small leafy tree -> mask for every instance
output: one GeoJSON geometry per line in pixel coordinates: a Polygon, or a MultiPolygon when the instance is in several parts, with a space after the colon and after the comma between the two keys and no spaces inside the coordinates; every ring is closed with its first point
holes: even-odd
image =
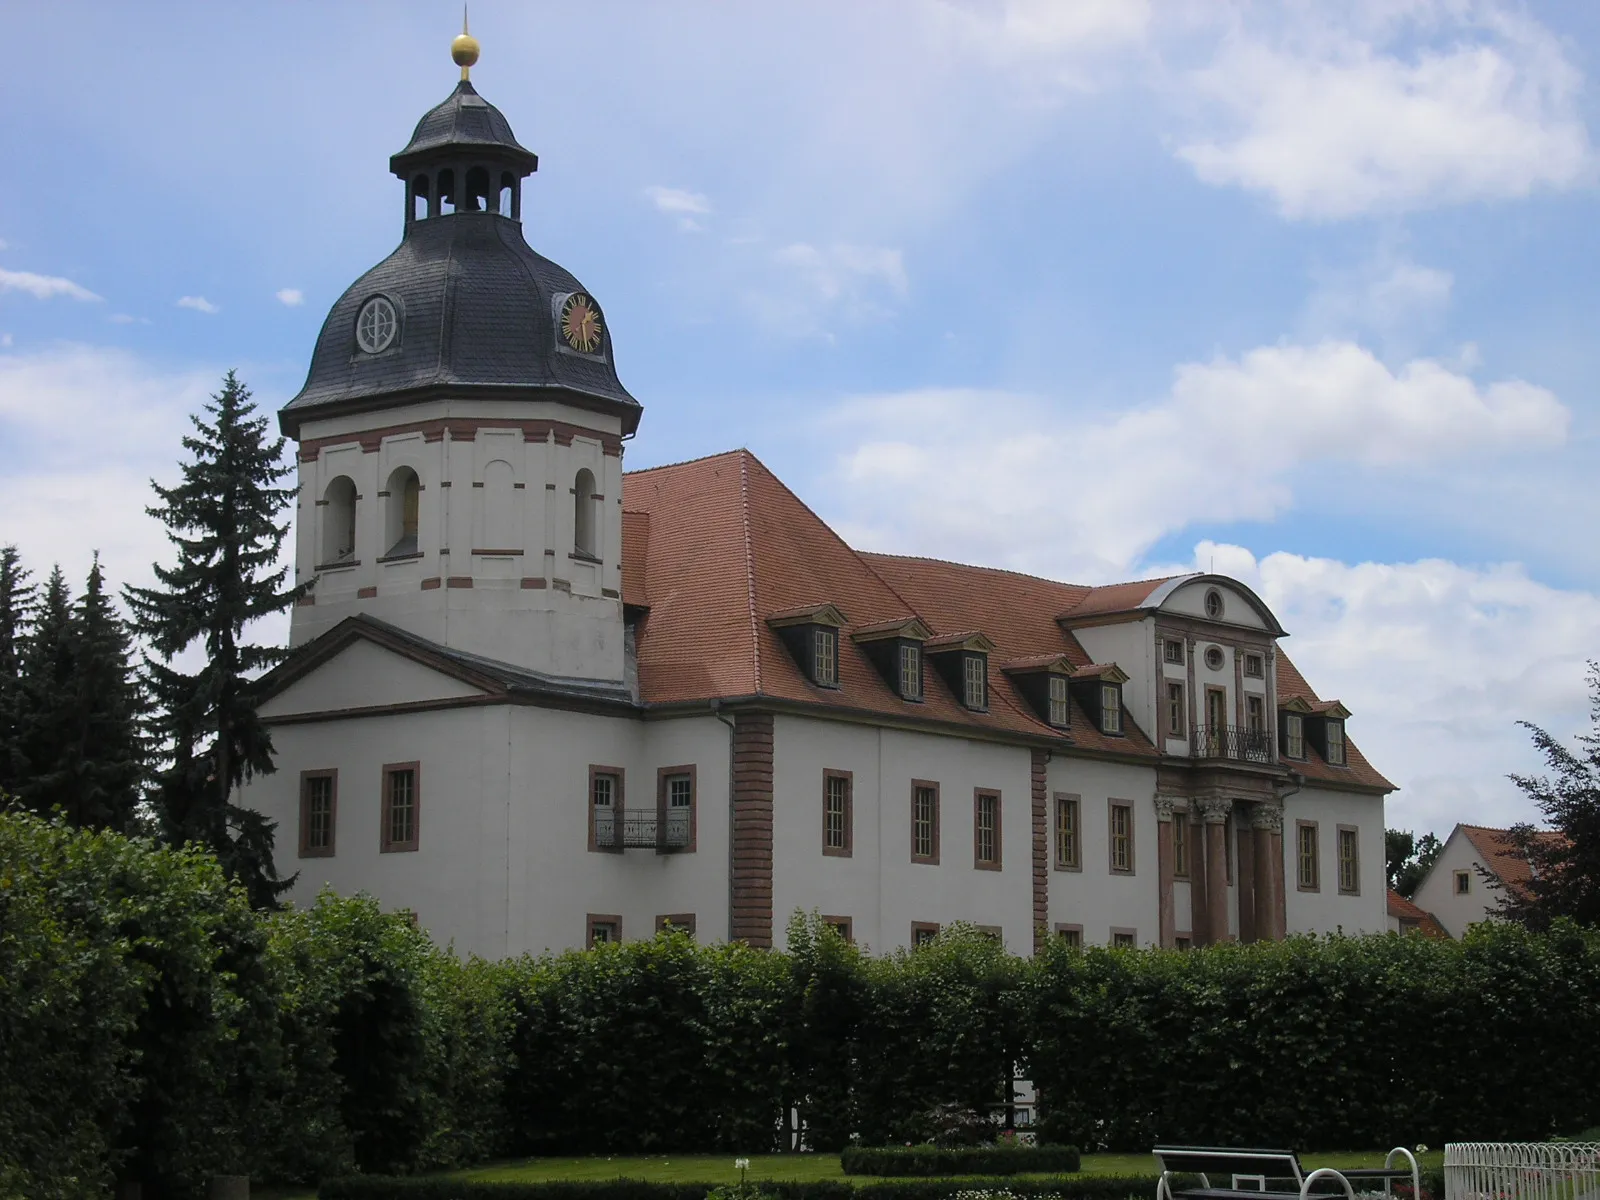
{"type": "Polygon", "coordinates": [[[167,757],[152,798],[165,836],[174,842],[197,841],[215,852],[230,876],[242,881],[257,906],[273,905],[288,883],[279,878],[272,857],[275,824],[231,800],[244,779],[274,771],[270,734],[256,713],[258,676],[284,656],[282,649],[246,642],[246,627],[291,605],[303,590],[286,584],[288,566],[277,566],[289,525],[278,518],[296,493],[280,484],[291,472],[281,461],[283,438],[267,439],[267,418],[258,415],[248,389],[231,370],[205,410],[211,418],[191,417],[196,432],[182,441],[191,458],[182,465],[182,482],[170,489],[151,483],[160,503],[146,511],[161,520],[178,555],[173,567],[155,566],[158,586],[125,590],[136,628],[154,652],[145,659],[145,680],[158,709],[153,725],[167,757]],[[198,642],[205,658],[197,671],[182,671],[173,660],[198,642]]]}
{"type": "Polygon", "coordinates": [[[1411,898],[1444,846],[1432,832],[1423,834],[1420,838],[1410,831],[1387,829],[1385,833],[1386,853],[1386,871],[1388,886],[1406,898],[1411,898]]]}
{"type": "Polygon", "coordinates": [[[1588,676],[1591,700],[1591,731],[1577,736],[1574,750],[1534,724],[1523,722],[1548,765],[1550,776],[1510,776],[1536,805],[1551,828],[1543,832],[1526,823],[1511,827],[1510,840],[1528,860],[1533,876],[1517,888],[1502,888],[1498,912],[1535,930],[1546,930],[1556,918],[1566,917],[1585,925],[1600,926],[1600,663],[1590,661],[1588,676]]]}

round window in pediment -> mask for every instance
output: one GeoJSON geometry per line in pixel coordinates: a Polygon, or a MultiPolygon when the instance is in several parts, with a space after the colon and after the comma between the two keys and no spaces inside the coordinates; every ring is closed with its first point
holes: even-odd
{"type": "Polygon", "coordinates": [[[1224,667],[1225,658],[1222,649],[1213,644],[1206,649],[1204,659],[1206,666],[1213,671],[1219,671],[1224,667]]]}
{"type": "Polygon", "coordinates": [[[394,305],[387,297],[375,296],[368,300],[359,311],[356,323],[356,339],[360,349],[367,354],[377,354],[385,350],[394,342],[398,327],[398,319],[394,305]]]}
{"type": "Polygon", "coordinates": [[[1204,602],[1205,612],[1208,618],[1215,620],[1221,619],[1224,613],[1224,602],[1222,593],[1214,588],[1207,591],[1204,602]]]}

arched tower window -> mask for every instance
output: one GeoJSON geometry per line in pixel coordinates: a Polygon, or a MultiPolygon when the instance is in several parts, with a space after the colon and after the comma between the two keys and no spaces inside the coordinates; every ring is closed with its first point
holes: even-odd
{"type": "Polygon", "coordinates": [[[437,188],[437,215],[448,215],[454,213],[457,207],[457,201],[454,170],[446,169],[439,172],[437,188]]]}
{"type": "Polygon", "coordinates": [[[348,476],[340,475],[330,482],[324,496],[322,562],[330,564],[349,561],[354,558],[355,544],[357,495],[354,483],[348,476]]]}
{"type": "Polygon", "coordinates": [[[430,217],[430,206],[431,186],[427,174],[418,174],[412,181],[411,187],[412,199],[412,208],[411,215],[413,220],[422,220],[430,217]]]}
{"type": "Polygon", "coordinates": [[[404,556],[418,553],[418,514],[420,495],[420,482],[415,471],[408,466],[400,466],[391,473],[386,490],[385,533],[386,557],[404,556]]]}
{"type": "Polygon", "coordinates": [[[574,486],[574,553],[598,559],[596,484],[593,474],[586,468],[577,473],[574,486]]]}
{"type": "Polygon", "coordinates": [[[517,217],[517,181],[509,171],[501,174],[499,193],[499,212],[501,216],[513,218],[517,217]]]}
{"type": "Polygon", "coordinates": [[[490,550],[507,550],[520,548],[522,544],[520,512],[513,468],[504,459],[495,459],[486,464],[483,470],[483,488],[474,488],[481,506],[477,525],[476,546],[490,550]]]}
{"type": "Polygon", "coordinates": [[[471,168],[466,175],[466,195],[463,207],[465,211],[485,211],[489,210],[490,177],[487,169],[480,166],[471,168]]]}

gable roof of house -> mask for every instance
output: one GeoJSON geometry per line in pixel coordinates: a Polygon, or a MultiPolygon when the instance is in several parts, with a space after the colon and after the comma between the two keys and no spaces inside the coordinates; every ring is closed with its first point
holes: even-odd
{"type": "MultiPolygon", "coordinates": [[[[1139,605],[1164,586],[1204,576],[1182,576],[1097,589],[994,568],[854,550],[746,449],[624,475],[623,602],[649,611],[637,634],[640,693],[647,705],[765,697],[869,716],[934,721],[975,731],[1067,742],[1092,751],[1155,759],[1160,752],[1130,718],[1124,737],[1106,736],[1073,699],[1070,730],[1054,730],[1038,716],[1004,666],[1059,657],[1077,672],[1097,665],[1059,618],[1098,594],[1107,606],[1139,605]],[[923,703],[903,701],[849,635],[856,630],[919,619],[937,640],[980,631],[992,642],[988,713],[967,710],[934,671],[926,671],[923,703]],[[838,641],[839,687],[824,688],[811,684],[767,619],[783,612],[832,604],[847,622],[838,641]]],[[[1325,782],[1378,790],[1393,788],[1348,741],[1349,767],[1330,767],[1308,751],[1308,761],[1294,768],[1325,782]]],[[[1279,650],[1280,692],[1287,677],[1295,694],[1321,701],[1279,650]]]]}
{"type": "MultiPolygon", "coordinates": [[[[1497,877],[1507,889],[1526,896],[1525,884],[1533,877],[1532,869],[1523,851],[1514,843],[1510,830],[1461,824],[1456,827],[1468,840],[1484,867],[1497,877]]],[[[1558,831],[1541,831],[1534,834],[1534,841],[1543,846],[1561,845],[1565,838],[1558,831]]]]}
{"type": "Polygon", "coordinates": [[[1434,916],[1397,892],[1391,887],[1387,891],[1387,915],[1403,923],[1411,923],[1426,936],[1437,938],[1448,938],[1448,934],[1434,916]]]}

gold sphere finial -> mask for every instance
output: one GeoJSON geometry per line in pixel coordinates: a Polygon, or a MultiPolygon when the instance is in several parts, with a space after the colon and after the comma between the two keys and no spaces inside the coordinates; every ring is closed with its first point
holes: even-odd
{"type": "Polygon", "coordinates": [[[478,60],[481,48],[478,40],[471,36],[468,27],[466,6],[463,11],[463,32],[454,38],[451,45],[451,56],[453,61],[461,67],[463,81],[470,78],[470,69],[478,60]]]}

